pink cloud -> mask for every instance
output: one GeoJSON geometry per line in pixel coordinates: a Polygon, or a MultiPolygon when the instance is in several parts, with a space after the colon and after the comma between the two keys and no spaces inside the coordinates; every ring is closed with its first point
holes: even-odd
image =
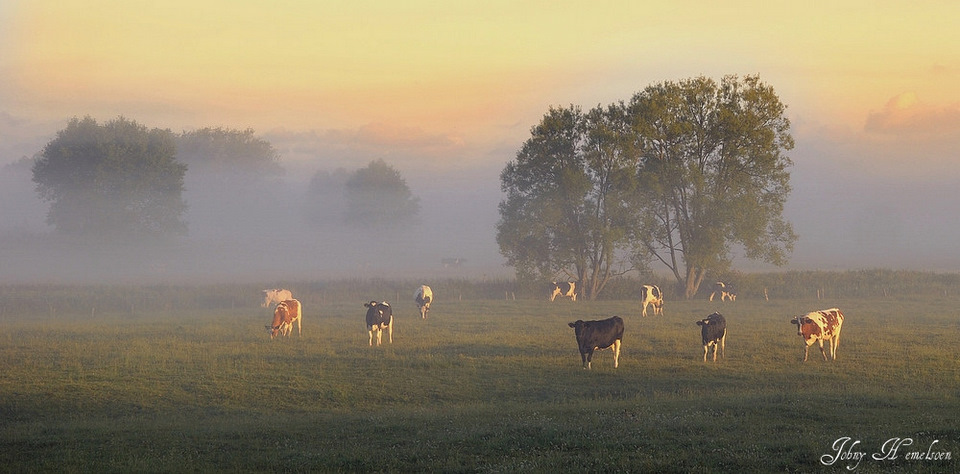
{"type": "Polygon", "coordinates": [[[912,135],[941,136],[960,132],[960,104],[955,103],[939,106],[922,103],[913,92],[906,92],[890,99],[883,109],[869,114],[864,128],[865,132],[890,135],[912,135]]]}

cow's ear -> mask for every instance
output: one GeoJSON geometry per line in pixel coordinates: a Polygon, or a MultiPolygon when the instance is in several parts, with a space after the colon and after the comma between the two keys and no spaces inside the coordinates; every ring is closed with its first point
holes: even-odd
{"type": "Polygon", "coordinates": [[[795,317],[789,322],[792,324],[798,324],[799,318],[795,317]]]}
{"type": "Polygon", "coordinates": [[[576,323],[568,323],[568,325],[569,327],[574,328],[576,327],[576,323]]]}

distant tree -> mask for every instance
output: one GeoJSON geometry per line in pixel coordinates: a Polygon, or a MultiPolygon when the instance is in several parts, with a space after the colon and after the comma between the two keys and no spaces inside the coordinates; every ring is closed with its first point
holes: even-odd
{"type": "Polygon", "coordinates": [[[497,242],[508,263],[516,268],[520,278],[549,280],[563,274],[579,281],[585,297],[594,300],[611,278],[631,270],[624,253],[630,247],[637,214],[624,202],[635,193],[637,160],[634,139],[628,132],[622,107],[597,108],[584,115],[577,106],[566,108],[552,108],[532,130],[531,136],[501,174],[501,184],[507,198],[499,204],[501,219],[497,226],[497,242]]]}
{"type": "Polygon", "coordinates": [[[51,203],[46,221],[62,233],[99,236],[161,236],[181,234],[187,230],[181,216],[186,207],[181,197],[186,166],[175,159],[175,143],[173,135],[169,130],[151,129],[121,117],[101,125],[89,117],[72,119],[64,130],[59,131],[56,138],[47,144],[33,166],[33,180],[40,198],[51,203]]]}
{"type": "Polygon", "coordinates": [[[654,85],[633,96],[628,107],[633,134],[642,142],[642,156],[639,169],[640,184],[636,206],[643,209],[644,223],[638,227],[636,258],[661,262],[669,268],[688,298],[696,294],[706,275],[723,273],[730,268],[732,247],[738,245],[743,248],[747,257],[779,265],[784,264],[796,238],[790,224],[784,220],[782,213],[790,189],[788,168],[793,162],[783,153],[793,148],[793,140],[789,133],[789,120],[784,116],[785,108],[771,87],[754,76],[743,78],[728,76],[719,83],[703,77],[654,85]]]}
{"type": "Polygon", "coordinates": [[[366,167],[358,170],[349,177],[344,186],[345,208],[344,220],[355,227],[372,223],[379,225],[394,226],[408,223],[417,216],[420,208],[418,198],[414,196],[398,171],[380,159],[373,161],[366,167]]]}
{"type": "Polygon", "coordinates": [[[189,166],[189,174],[202,173],[207,176],[214,177],[221,181],[231,182],[236,181],[258,181],[265,178],[283,175],[283,169],[279,163],[279,154],[268,141],[257,137],[252,129],[239,130],[209,127],[191,131],[186,131],[177,136],[177,159],[189,166]]]}

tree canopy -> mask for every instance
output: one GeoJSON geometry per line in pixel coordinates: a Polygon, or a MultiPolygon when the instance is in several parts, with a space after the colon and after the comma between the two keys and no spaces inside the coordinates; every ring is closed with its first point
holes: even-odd
{"type": "Polygon", "coordinates": [[[408,223],[417,216],[420,208],[419,199],[413,195],[399,171],[389,165],[384,160],[380,159],[369,163],[367,167],[359,169],[348,178],[344,186],[345,209],[344,218],[347,224],[355,226],[365,226],[372,223],[378,226],[394,226],[408,223]]]}
{"type": "Polygon", "coordinates": [[[186,166],[175,159],[176,149],[173,134],[168,130],[148,129],[134,121],[120,117],[101,125],[88,116],[83,119],[74,118],[44,148],[32,169],[37,192],[43,200],[51,202],[46,221],[62,233],[101,236],[159,236],[183,234],[187,227],[180,217],[187,207],[181,197],[186,166]]]}
{"type": "Polygon", "coordinates": [[[550,279],[565,274],[580,281],[589,299],[597,296],[611,276],[648,267],[654,261],[667,266],[688,298],[694,295],[707,274],[729,270],[733,247],[743,248],[746,257],[783,265],[796,237],[781,213],[789,190],[789,158],[783,153],[794,146],[784,108],[772,88],[753,76],[742,78],[727,76],[720,83],[704,77],[653,85],[634,95],[630,101],[596,108],[584,115],[577,106],[564,109],[551,108],[500,176],[506,198],[501,202],[497,238],[500,250],[522,278],[550,279]]]}
{"type": "Polygon", "coordinates": [[[183,132],[177,138],[177,159],[190,167],[190,174],[201,173],[221,181],[229,182],[238,181],[257,181],[268,177],[279,176],[284,173],[279,161],[279,154],[269,141],[257,137],[252,129],[241,130],[207,127],[196,130],[183,132]]]}

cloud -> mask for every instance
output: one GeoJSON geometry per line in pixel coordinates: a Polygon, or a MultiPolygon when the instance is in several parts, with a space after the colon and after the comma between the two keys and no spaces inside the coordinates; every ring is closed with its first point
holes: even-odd
{"type": "Polygon", "coordinates": [[[864,130],[869,133],[888,135],[923,136],[944,136],[957,134],[960,130],[960,103],[937,106],[924,103],[912,92],[906,92],[890,99],[882,110],[868,114],[864,130]]]}

